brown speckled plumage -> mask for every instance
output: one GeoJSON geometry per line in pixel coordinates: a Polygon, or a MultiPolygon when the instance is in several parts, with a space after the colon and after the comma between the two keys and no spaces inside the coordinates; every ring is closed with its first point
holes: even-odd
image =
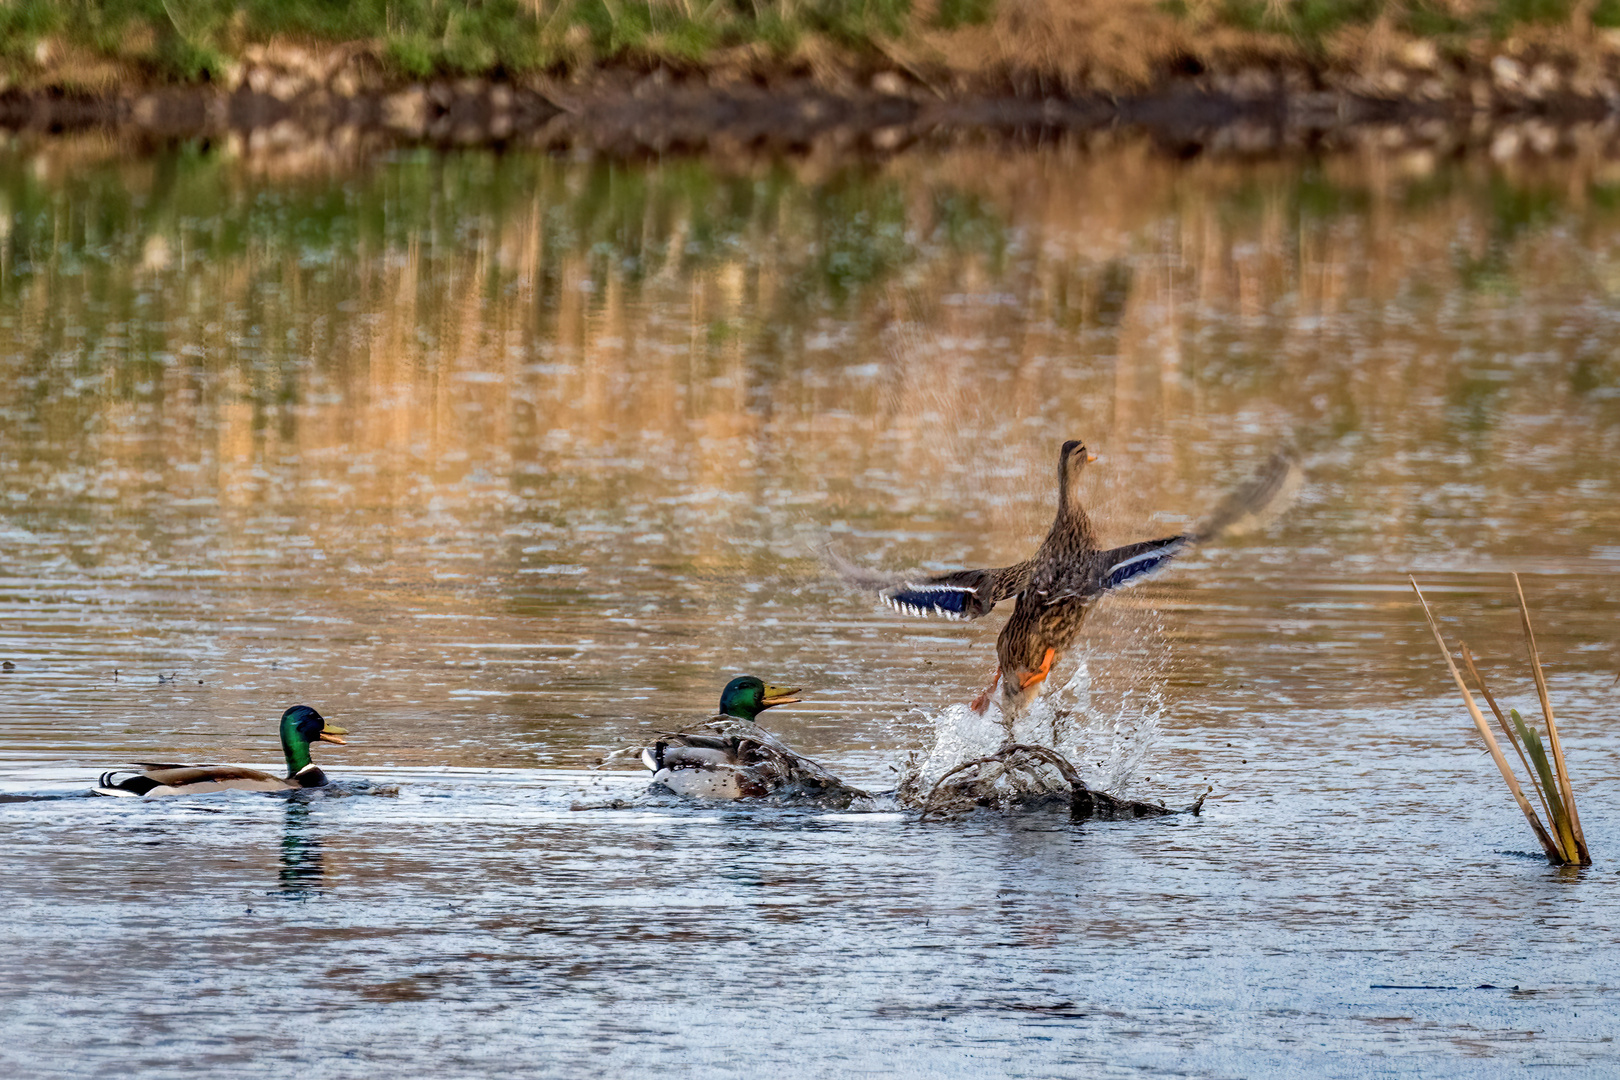
{"type": "Polygon", "coordinates": [[[709,770],[731,778],[738,797],[761,797],[792,785],[811,792],[832,791],[844,787],[839,780],[813,761],[792,751],[773,735],[749,721],[718,714],[699,730],[662,733],[645,761],[664,784],[678,790],[682,787],[668,779],[687,770],[709,770]]]}
{"type": "Polygon", "coordinates": [[[850,584],[880,592],[886,602],[906,614],[938,614],[957,619],[983,617],[1000,601],[1017,597],[1014,611],[998,637],[996,682],[973,704],[982,709],[997,685],[1001,687],[1004,711],[1017,711],[1040,693],[1052,664],[1074,644],[1090,606],[1104,594],[1149,573],[1194,543],[1211,539],[1243,517],[1257,513],[1274,502],[1297,471],[1291,455],[1279,452],[1251,483],[1231,493],[1202,525],[1190,532],[1107,549],[1098,548],[1097,535],[1079,496],[1079,480],[1086,464],[1094,459],[1078,440],[1063,443],[1059,464],[1059,506],[1050,530],[1032,559],[1003,568],[959,570],[920,578],[899,578],[867,572],[833,557],[839,570],[850,584]]]}
{"type": "MultiPolygon", "coordinates": [[[[1014,611],[997,639],[998,679],[1005,702],[1023,701],[1036,696],[1053,663],[1068,651],[1079,633],[1090,605],[1105,591],[1104,576],[1120,559],[1121,549],[1099,550],[1096,531],[1085,511],[1079,492],[1080,477],[1092,458],[1082,442],[1072,441],[1063,444],[1059,465],[1059,504],[1054,522],[1031,563],[1026,586],[1017,596],[1014,611]]],[[[1131,546],[1131,552],[1157,550],[1179,544],[1184,538],[1178,535],[1131,546]]],[[[982,708],[989,692],[977,704],[982,708]]]]}
{"type": "Polygon", "coordinates": [[[795,752],[755,722],[755,716],[769,708],[797,701],[798,690],[767,685],[754,676],[742,676],[729,683],[721,696],[721,711],[696,728],[661,733],[655,744],[640,751],[642,761],[654,774],[653,783],[676,794],[709,799],[761,798],[769,795],[833,803],[865,796],[864,792],[847,785],[811,759],[795,752]]]}

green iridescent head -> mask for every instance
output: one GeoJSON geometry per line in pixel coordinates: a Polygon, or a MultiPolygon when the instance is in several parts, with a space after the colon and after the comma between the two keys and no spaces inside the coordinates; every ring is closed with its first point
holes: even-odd
{"type": "Polygon", "coordinates": [[[758,712],[775,706],[801,700],[793,696],[799,692],[797,688],[784,688],[768,685],[756,677],[742,676],[732,680],[723,690],[720,701],[720,714],[751,721],[755,719],[758,712]]]}
{"type": "Polygon", "coordinates": [[[282,716],[280,728],[281,741],[291,776],[310,765],[309,746],[313,741],[325,741],[343,745],[347,741],[341,737],[348,730],[330,724],[313,708],[300,705],[289,708],[282,716]]]}

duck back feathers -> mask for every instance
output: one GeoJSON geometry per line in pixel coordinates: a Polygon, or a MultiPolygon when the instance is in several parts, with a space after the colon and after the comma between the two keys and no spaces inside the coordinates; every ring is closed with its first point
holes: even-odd
{"type": "Polygon", "coordinates": [[[202,793],[225,790],[270,791],[288,790],[307,785],[250,768],[226,766],[170,767],[158,769],[143,769],[120,779],[121,769],[102,774],[96,793],[118,796],[159,796],[202,793]]]}

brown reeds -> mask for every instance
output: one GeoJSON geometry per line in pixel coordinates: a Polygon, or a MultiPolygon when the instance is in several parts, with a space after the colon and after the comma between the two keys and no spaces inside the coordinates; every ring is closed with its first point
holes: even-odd
{"type": "Polygon", "coordinates": [[[1590,865],[1592,861],[1582,833],[1567,768],[1519,576],[1513,574],[1532,671],[1547,730],[1550,753],[1537,732],[1512,708],[1505,717],[1482,677],[1466,644],[1459,642],[1465,664],[1523,766],[1553,829],[1549,833],[1525,794],[1450,653],[1433,614],[1414,578],[1408,577],[1448,667],[1481,736],[1515,800],[1531,826],[1549,861],[1555,865],[1590,865]]]}

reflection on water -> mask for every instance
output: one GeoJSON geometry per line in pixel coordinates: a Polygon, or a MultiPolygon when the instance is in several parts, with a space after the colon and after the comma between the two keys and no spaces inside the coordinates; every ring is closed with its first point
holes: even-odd
{"type": "MultiPolygon", "coordinates": [[[[897,628],[866,602],[822,586],[814,546],[829,534],[848,552],[890,565],[1004,561],[1025,553],[1050,519],[1054,446],[1081,433],[1105,454],[1093,482],[1106,540],[1153,534],[1195,516],[1285,433],[1312,453],[1313,487],[1282,530],[1226,546],[1130,601],[1162,618],[1097,620],[1100,647],[1169,664],[1205,708],[1251,708],[1256,681],[1304,707],[1324,688],[1428,687],[1398,571],[1557,570],[1538,602],[1584,663],[1615,669],[1607,581],[1620,555],[1612,462],[1620,448],[1620,378],[1613,343],[1620,212],[1602,174],[1505,177],[1467,162],[1404,179],[1390,162],[1178,167],[1127,148],[1105,158],[1040,153],[1005,163],[979,150],[800,178],[787,168],[733,176],[696,161],[645,167],[509,155],[401,156],[353,177],[268,187],[199,150],[135,161],[97,158],[89,141],[22,157],[0,175],[0,392],[6,472],[4,648],[17,655],[25,716],[60,723],[88,699],[163,710],[198,752],[245,754],[265,711],[320,689],[325,707],[390,717],[384,759],[560,764],[658,717],[703,715],[724,672],[757,669],[817,687],[836,721],[795,715],[793,732],[845,753],[894,745],[894,714],[970,696],[994,627],[897,628]],[[186,668],[167,691],[107,676],[186,668]],[[1228,680],[1228,649],[1254,654],[1261,667],[1228,680]]],[[[1094,672],[1102,697],[1140,690],[1138,663],[1094,672]]],[[[1500,584],[1469,583],[1499,606],[1500,584]]]]}
{"type": "Polygon", "coordinates": [[[1578,159],[1507,173],[1482,162],[1373,157],[1290,163],[1168,162],[1129,144],[1091,156],[1061,147],[1016,156],[974,148],[845,168],[814,162],[738,172],[691,160],[631,165],[509,154],[399,155],[349,174],[268,183],[220,151],[197,146],[132,160],[89,138],[0,150],[0,642],[4,792],[71,794],[123,759],[276,762],[274,716],[306,701],[352,732],[318,759],[331,776],[401,782],[400,798],[25,801],[0,806],[0,825],[23,870],[5,878],[4,1056],[34,1047],[22,1073],[164,1072],[177,1057],[253,1071],[436,1059],[444,1073],[610,1075],[653,1066],[846,1074],[893,1064],[873,1047],[915,1046],[919,1071],[1292,1075],[1378,1054],[1391,1070],[1469,1076],[1479,1060],[1598,1068],[1611,1052],[1614,904],[1605,823],[1616,820],[1611,710],[1620,555],[1620,189],[1605,165],[1578,159]],[[1101,452],[1090,493],[1105,543],[1161,534],[1195,518],[1285,436],[1304,448],[1311,480],[1291,514],[1267,530],[1221,543],[1099,609],[1064,680],[1085,690],[1071,737],[1097,778],[1175,802],[1215,785],[1203,819],[1081,827],[1042,817],[930,826],[888,816],[648,807],[572,812],[635,790],[640,778],[579,771],[609,748],[709,714],[727,677],[745,671],[811,689],[766,726],[856,785],[884,789],[905,752],[931,746],[940,710],[982,686],[998,626],[909,622],[829,583],[815,553],[824,541],[881,566],[1001,564],[1028,553],[1051,520],[1056,445],[1078,435],[1101,452]],[[1511,854],[1530,845],[1446,687],[1402,576],[1416,569],[1516,706],[1527,705],[1506,569],[1524,570],[1598,866],[1572,878],[1511,854]],[[1447,997],[1369,986],[1523,986],[1447,997]],[[130,950],[156,959],[137,969],[104,962],[130,950]]]}
{"type": "Polygon", "coordinates": [[[311,827],[309,803],[302,801],[289,800],[286,807],[285,828],[281,844],[279,880],[282,895],[288,899],[305,900],[313,894],[318,896],[324,871],[324,860],[320,835],[311,827]]]}

